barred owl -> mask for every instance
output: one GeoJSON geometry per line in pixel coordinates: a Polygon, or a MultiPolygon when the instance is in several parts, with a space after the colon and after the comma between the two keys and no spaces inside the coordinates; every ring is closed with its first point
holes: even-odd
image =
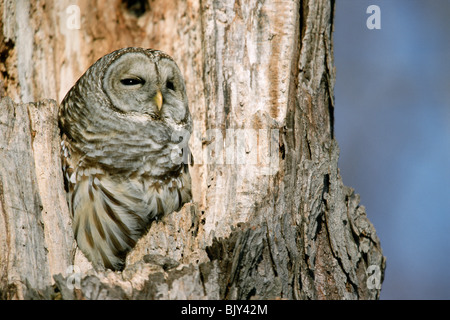
{"type": "Polygon", "coordinates": [[[93,64],[68,92],[59,107],[59,123],[62,139],[62,167],[69,208],[73,218],[73,230],[78,246],[95,267],[119,270],[124,268],[126,255],[133,248],[140,237],[147,232],[152,221],[181,208],[183,204],[191,200],[191,181],[188,165],[192,160],[187,141],[192,129],[192,120],[190,115],[184,81],[179,69],[170,56],[156,50],[130,47],[118,50],[106,55],[93,64]]]}

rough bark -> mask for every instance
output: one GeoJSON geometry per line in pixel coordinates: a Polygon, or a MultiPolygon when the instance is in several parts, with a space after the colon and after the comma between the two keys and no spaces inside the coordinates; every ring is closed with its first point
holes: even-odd
{"type": "Polygon", "coordinates": [[[377,299],[386,266],[379,240],[354,190],[343,185],[338,166],[339,148],[333,134],[333,92],[335,79],[332,36],[334,1],[240,2],[236,1],[186,0],[173,3],[165,1],[79,1],[80,29],[72,29],[68,23],[71,1],[4,1],[0,5],[2,20],[0,36],[0,94],[7,97],[0,101],[0,297],[8,299],[276,299],[377,299]],[[192,169],[194,202],[154,224],[127,258],[127,268],[122,272],[95,272],[76,248],[65,198],[59,160],[59,137],[56,123],[57,103],[83,72],[100,56],[124,46],[152,47],[166,51],[177,61],[184,75],[195,126],[191,144],[196,164],[192,169]]]}

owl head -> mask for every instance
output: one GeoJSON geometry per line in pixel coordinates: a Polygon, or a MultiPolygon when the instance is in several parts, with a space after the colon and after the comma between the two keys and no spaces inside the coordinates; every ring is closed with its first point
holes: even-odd
{"type": "Polygon", "coordinates": [[[167,55],[159,51],[136,48],[127,48],[115,52],[112,57],[105,56],[104,59],[113,58],[106,69],[105,67],[101,77],[102,85],[104,91],[111,101],[112,105],[118,112],[127,113],[147,114],[155,118],[160,118],[172,121],[176,123],[183,121],[188,113],[188,105],[184,80],[178,67],[174,61],[167,55]]]}
{"type": "Polygon", "coordinates": [[[171,122],[179,123],[190,121],[187,97],[183,77],[175,61],[168,55],[159,50],[147,49],[135,47],[130,47],[117,50],[100,58],[91,66],[66,95],[62,102],[64,108],[64,102],[74,99],[84,98],[79,103],[93,109],[97,106],[107,107],[118,113],[125,115],[145,115],[158,119],[165,119],[171,122]]]}

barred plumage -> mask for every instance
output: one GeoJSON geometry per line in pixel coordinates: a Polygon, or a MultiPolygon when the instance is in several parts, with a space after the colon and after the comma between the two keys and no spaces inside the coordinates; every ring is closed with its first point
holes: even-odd
{"type": "Polygon", "coordinates": [[[62,164],[69,207],[73,217],[73,230],[79,247],[97,268],[105,267],[114,270],[123,270],[126,255],[134,246],[139,238],[147,231],[152,221],[181,208],[183,204],[191,200],[191,182],[187,163],[190,153],[186,139],[192,131],[192,121],[189,111],[184,81],[176,64],[168,55],[156,50],[137,48],[126,48],[115,51],[101,58],[88,69],[67,94],[60,106],[59,121],[62,137],[62,164]]]}

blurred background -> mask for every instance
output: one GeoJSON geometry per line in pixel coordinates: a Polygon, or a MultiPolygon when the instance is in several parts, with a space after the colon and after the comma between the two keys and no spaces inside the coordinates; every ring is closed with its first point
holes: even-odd
{"type": "Polygon", "coordinates": [[[335,61],[337,76],[335,91],[335,132],[341,151],[339,165],[344,184],[354,188],[361,196],[361,204],[365,206],[369,218],[376,228],[387,262],[386,272],[380,299],[450,299],[450,0],[370,0],[337,0],[336,5],[334,39],[335,61]],[[366,20],[372,15],[365,12],[370,5],[378,5],[381,11],[381,29],[368,30],[366,20]]]}

